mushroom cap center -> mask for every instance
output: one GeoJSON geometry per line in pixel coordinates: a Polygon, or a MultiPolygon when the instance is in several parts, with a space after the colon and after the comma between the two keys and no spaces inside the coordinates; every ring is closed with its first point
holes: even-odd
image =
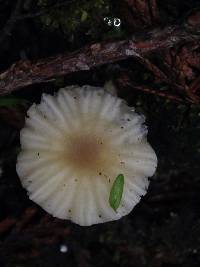
{"type": "Polygon", "coordinates": [[[65,153],[64,151],[65,164],[66,164],[81,175],[87,174],[92,174],[96,175],[106,170],[110,165],[114,163],[112,148],[110,142],[104,138],[100,136],[93,133],[82,133],[80,134],[75,134],[72,136],[68,136],[66,143],[65,153]]]}

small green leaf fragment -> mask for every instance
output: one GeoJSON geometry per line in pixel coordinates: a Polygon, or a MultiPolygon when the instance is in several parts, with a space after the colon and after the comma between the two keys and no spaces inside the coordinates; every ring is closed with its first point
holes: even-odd
{"type": "Polygon", "coordinates": [[[81,22],[82,22],[86,21],[88,17],[88,13],[87,12],[83,10],[82,13],[81,18],[81,22]]]}
{"type": "Polygon", "coordinates": [[[120,204],[122,197],[124,186],[124,176],[123,174],[119,174],[116,178],[113,184],[110,192],[109,201],[110,206],[112,207],[115,212],[118,208],[120,204]]]}
{"type": "Polygon", "coordinates": [[[24,99],[20,99],[12,97],[0,97],[0,107],[14,107],[20,105],[27,105],[29,102],[28,101],[24,99]]]}

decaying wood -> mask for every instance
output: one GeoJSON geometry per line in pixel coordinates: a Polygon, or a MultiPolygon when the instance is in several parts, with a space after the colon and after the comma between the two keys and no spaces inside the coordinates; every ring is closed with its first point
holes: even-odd
{"type": "Polygon", "coordinates": [[[129,8],[132,12],[132,25],[142,26],[146,25],[147,26],[153,25],[159,22],[160,20],[159,16],[159,12],[156,0],[126,0],[124,1],[128,4],[129,8]]]}
{"type": "Polygon", "coordinates": [[[134,90],[138,90],[168,99],[175,102],[188,102],[200,105],[200,78],[199,74],[200,70],[200,59],[199,42],[193,42],[191,43],[185,44],[177,49],[177,47],[173,47],[161,53],[158,53],[149,59],[148,57],[139,58],[139,62],[153,75],[154,80],[153,84],[152,81],[148,86],[136,83],[133,77],[135,76],[132,69],[121,70],[115,82],[117,86],[121,89],[128,87],[134,90]],[[159,59],[160,63],[158,64],[155,59],[159,59]]]}
{"type": "Polygon", "coordinates": [[[198,30],[195,30],[195,25],[190,25],[190,29],[188,30],[187,26],[169,26],[163,29],[157,29],[150,32],[146,32],[139,36],[133,36],[131,39],[106,43],[99,43],[93,44],[70,54],[64,54],[40,60],[36,62],[24,61],[20,61],[14,64],[6,71],[0,74],[0,95],[8,94],[26,86],[50,81],[56,77],[80,71],[87,71],[95,67],[129,58],[136,58],[140,59],[154,52],[157,52],[163,49],[168,49],[182,43],[192,42],[200,39],[200,34],[198,30]]]}

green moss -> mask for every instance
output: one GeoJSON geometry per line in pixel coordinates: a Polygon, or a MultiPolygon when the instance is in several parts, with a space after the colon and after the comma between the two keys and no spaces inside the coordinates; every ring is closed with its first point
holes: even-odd
{"type": "MultiPolygon", "coordinates": [[[[110,10],[110,0],[78,0],[76,1],[70,1],[68,5],[67,4],[63,6],[53,8],[48,11],[45,15],[41,16],[41,21],[43,25],[51,30],[61,29],[65,33],[71,33],[77,30],[82,27],[83,27],[87,30],[91,29],[97,26],[99,20],[103,21],[104,16],[108,15],[110,10]]],[[[38,3],[39,6],[44,9],[52,6],[52,1],[48,0],[39,0],[38,3]]]]}

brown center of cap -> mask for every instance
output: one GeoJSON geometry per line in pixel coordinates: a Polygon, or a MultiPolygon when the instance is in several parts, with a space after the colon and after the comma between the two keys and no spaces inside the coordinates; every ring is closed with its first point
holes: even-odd
{"type": "Polygon", "coordinates": [[[108,141],[106,141],[101,137],[95,135],[91,133],[85,134],[80,134],[68,137],[66,144],[66,149],[64,154],[65,160],[68,166],[84,175],[85,174],[96,174],[108,168],[110,164],[113,164],[113,160],[112,151],[111,147],[108,141]]]}

